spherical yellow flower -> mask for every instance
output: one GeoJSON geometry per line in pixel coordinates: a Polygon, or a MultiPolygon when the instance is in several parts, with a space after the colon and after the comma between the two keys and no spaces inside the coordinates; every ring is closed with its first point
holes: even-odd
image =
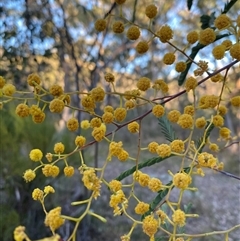
{"type": "Polygon", "coordinates": [[[163,158],[167,157],[171,155],[171,147],[169,145],[165,144],[162,144],[158,146],[156,150],[157,154],[161,157],[163,158]]]}
{"type": "Polygon", "coordinates": [[[186,62],[182,61],[181,61],[177,63],[176,62],[175,69],[176,71],[180,73],[180,72],[184,72],[187,66],[186,62]]]}
{"type": "Polygon", "coordinates": [[[29,169],[25,171],[23,175],[24,180],[27,182],[29,182],[33,180],[36,176],[36,174],[33,170],[29,169]]]}
{"type": "Polygon", "coordinates": [[[60,143],[56,143],[54,146],[54,151],[57,155],[58,154],[60,153],[60,154],[64,152],[65,148],[65,147],[62,142],[58,142],[60,143]]]}
{"type": "Polygon", "coordinates": [[[119,107],[115,109],[114,113],[114,117],[116,121],[121,122],[125,119],[127,114],[127,110],[124,108],[119,107]]]}
{"type": "Polygon", "coordinates": [[[181,140],[175,140],[171,142],[170,145],[172,151],[177,153],[181,153],[185,150],[184,146],[184,142],[181,140]]]}
{"type": "Polygon", "coordinates": [[[220,44],[223,45],[225,46],[225,51],[226,51],[230,49],[232,45],[232,41],[228,39],[226,40],[225,40],[220,44]]]}
{"type": "Polygon", "coordinates": [[[5,84],[2,89],[2,93],[7,96],[12,96],[16,91],[16,87],[14,85],[10,84],[5,84]]]}
{"type": "Polygon", "coordinates": [[[122,149],[122,145],[123,145],[122,141],[118,142],[112,141],[109,145],[109,154],[112,156],[118,156],[120,153],[122,149]]]}
{"type": "Polygon", "coordinates": [[[237,60],[240,60],[240,43],[235,43],[235,44],[231,46],[230,51],[230,53],[231,57],[237,60]]]}
{"type": "Polygon", "coordinates": [[[61,207],[57,207],[53,209],[47,213],[46,217],[44,222],[46,226],[50,228],[52,232],[53,232],[61,226],[63,225],[65,220],[61,217],[61,207]]]}
{"type": "Polygon", "coordinates": [[[230,99],[232,100],[230,101],[232,106],[236,107],[240,107],[240,95],[238,96],[236,96],[230,99]]]}
{"type": "Polygon", "coordinates": [[[222,116],[224,116],[227,112],[228,110],[226,106],[220,105],[218,108],[218,114],[222,116]]]}
{"type": "Polygon", "coordinates": [[[160,191],[160,190],[162,187],[162,182],[157,178],[151,178],[148,183],[148,187],[151,191],[156,192],[160,191]]]}
{"type": "Polygon", "coordinates": [[[41,161],[41,160],[43,156],[43,154],[41,150],[37,149],[33,149],[33,151],[32,149],[29,155],[29,156],[31,160],[36,162],[41,161]]]}
{"type": "Polygon", "coordinates": [[[85,96],[81,99],[81,103],[83,107],[87,110],[93,111],[95,107],[95,102],[92,96],[88,95],[89,96],[85,96]]]}
{"type": "Polygon", "coordinates": [[[109,187],[111,191],[116,192],[120,190],[121,190],[122,186],[122,183],[120,181],[116,180],[111,180],[113,181],[109,182],[109,187]]]}
{"type": "Polygon", "coordinates": [[[105,19],[98,19],[95,23],[95,30],[98,30],[96,31],[101,32],[105,30],[107,25],[107,23],[105,19]]]}
{"type": "Polygon", "coordinates": [[[168,93],[169,89],[169,88],[166,82],[162,79],[158,79],[154,81],[154,86],[153,84],[152,88],[157,90],[161,90],[163,94],[164,94],[168,93]]]}
{"type": "Polygon", "coordinates": [[[193,105],[187,105],[189,106],[185,106],[184,109],[184,114],[188,114],[192,116],[194,116],[195,110],[195,109],[193,105]]]}
{"type": "Polygon", "coordinates": [[[213,29],[209,28],[207,28],[205,29],[200,31],[199,42],[199,43],[203,45],[207,45],[215,41],[216,37],[216,35],[213,29]]]}
{"type": "Polygon", "coordinates": [[[102,116],[102,119],[103,123],[108,124],[112,123],[114,119],[114,117],[113,113],[109,112],[105,112],[102,116]]]}
{"type": "Polygon", "coordinates": [[[4,79],[1,75],[0,78],[0,89],[4,87],[2,86],[4,86],[6,82],[5,77],[4,79]]]}
{"type": "Polygon", "coordinates": [[[200,166],[205,167],[210,167],[212,168],[216,166],[217,162],[217,160],[213,155],[206,152],[204,152],[198,155],[198,162],[200,166]]]}
{"type": "Polygon", "coordinates": [[[49,90],[50,94],[54,96],[58,96],[57,97],[63,94],[63,88],[60,86],[56,84],[52,86],[51,86],[49,90]]]}
{"type": "Polygon", "coordinates": [[[189,90],[194,90],[197,86],[198,85],[197,81],[194,77],[190,77],[186,80],[185,87],[187,92],[191,91],[189,90]]]}
{"type": "Polygon", "coordinates": [[[193,125],[193,119],[191,115],[187,114],[182,114],[179,118],[179,119],[177,123],[184,129],[191,128],[193,125]]]}
{"type": "Polygon", "coordinates": [[[145,91],[150,88],[151,79],[150,81],[150,79],[146,77],[143,77],[139,79],[137,83],[137,86],[139,90],[144,91],[145,91]]]}
{"type": "Polygon", "coordinates": [[[221,30],[226,28],[230,26],[231,24],[231,20],[226,14],[222,14],[216,18],[214,22],[214,26],[218,29],[221,30]]]}
{"type": "Polygon", "coordinates": [[[96,127],[100,127],[102,123],[101,119],[97,117],[95,117],[91,119],[90,124],[90,125],[92,128],[96,127]]]}
{"type": "Polygon", "coordinates": [[[172,219],[174,223],[181,227],[185,225],[185,219],[186,221],[185,213],[181,210],[179,209],[175,211],[172,216],[172,219]]]}
{"type": "Polygon", "coordinates": [[[129,157],[129,153],[125,150],[123,149],[122,148],[120,152],[117,156],[118,160],[122,161],[122,162],[126,161],[129,157]]]}
{"type": "Polygon", "coordinates": [[[38,74],[34,73],[30,74],[27,78],[27,81],[30,86],[35,86],[40,84],[41,82],[41,80],[38,74]]]}
{"type": "Polygon", "coordinates": [[[199,117],[201,118],[197,118],[195,122],[195,126],[198,128],[202,128],[205,127],[206,123],[207,123],[205,117],[199,117]]]}
{"type": "Polygon", "coordinates": [[[54,166],[50,164],[46,164],[42,169],[42,171],[43,175],[47,177],[52,177],[50,176],[54,177],[58,176],[58,175],[60,171],[60,169],[56,166],[54,164],[54,166]]]}
{"type": "Polygon", "coordinates": [[[187,34],[187,39],[188,43],[193,44],[197,42],[199,38],[199,35],[197,31],[194,30],[190,32],[187,34]]]}
{"type": "Polygon", "coordinates": [[[64,169],[64,174],[66,177],[70,177],[74,175],[74,167],[70,166],[66,166],[64,169]]]}
{"type": "Polygon", "coordinates": [[[219,132],[220,137],[226,140],[230,139],[231,135],[231,131],[227,128],[226,127],[222,127],[219,132]]]}
{"type": "Polygon", "coordinates": [[[151,215],[149,215],[145,217],[143,221],[142,228],[143,228],[143,232],[149,236],[149,237],[153,237],[156,232],[157,232],[158,226],[158,221],[151,215]]]}
{"type": "Polygon", "coordinates": [[[70,118],[67,122],[67,126],[68,130],[72,131],[76,131],[79,127],[79,124],[78,120],[74,117],[72,118],[70,118]]]}
{"type": "Polygon", "coordinates": [[[175,53],[166,53],[163,58],[163,63],[167,65],[169,65],[173,64],[176,58],[174,54],[175,53]]]}
{"type": "Polygon", "coordinates": [[[59,99],[53,99],[50,103],[49,108],[51,112],[57,113],[61,113],[63,110],[65,105],[63,101],[59,99]]]}
{"type": "Polygon", "coordinates": [[[215,152],[218,152],[219,150],[219,146],[218,145],[214,143],[210,143],[209,145],[209,149],[215,152]]]}
{"type": "Polygon", "coordinates": [[[139,54],[143,54],[147,52],[149,48],[148,42],[146,41],[141,41],[137,44],[136,49],[136,50],[139,54]]]}
{"type": "Polygon", "coordinates": [[[106,131],[106,127],[104,123],[102,123],[100,127],[97,127],[93,128],[92,135],[93,136],[95,140],[99,142],[100,141],[104,138],[106,131]]]}
{"type": "Polygon", "coordinates": [[[35,188],[32,193],[32,198],[37,201],[37,200],[42,201],[43,200],[43,196],[44,194],[42,190],[38,188],[35,188]]]}
{"type": "Polygon", "coordinates": [[[113,74],[111,73],[107,73],[104,75],[104,79],[105,77],[106,82],[113,83],[115,80],[115,78],[113,74]]]}
{"type": "Polygon", "coordinates": [[[139,202],[135,208],[135,213],[138,214],[142,215],[149,210],[149,206],[150,208],[149,204],[143,202],[139,202]]]}
{"type": "Polygon", "coordinates": [[[80,125],[82,129],[88,129],[90,126],[90,122],[88,120],[85,120],[81,121],[80,125]]]}
{"type": "Polygon", "coordinates": [[[218,105],[219,101],[219,97],[214,95],[204,95],[206,96],[202,96],[199,101],[199,108],[201,109],[214,108],[218,105]]]}
{"type": "Polygon", "coordinates": [[[156,17],[157,13],[157,7],[153,4],[151,4],[147,6],[145,10],[145,13],[148,18],[151,19],[155,17],[156,17]]]}
{"type": "Polygon", "coordinates": [[[179,118],[181,115],[181,113],[177,110],[173,110],[168,113],[167,117],[169,121],[174,123],[178,122],[179,118]]]}
{"type": "Polygon", "coordinates": [[[223,76],[219,73],[211,77],[211,81],[216,83],[217,82],[221,82],[223,80],[223,76]]]}
{"type": "Polygon", "coordinates": [[[75,145],[79,147],[80,147],[84,146],[86,142],[86,138],[82,136],[77,136],[75,139],[75,145]]]}
{"type": "Polygon", "coordinates": [[[187,187],[191,184],[192,180],[191,176],[190,176],[186,173],[178,173],[176,174],[175,174],[173,178],[173,182],[174,186],[175,186],[180,189],[184,189],[189,188],[187,187]]]}
{"type": "Polygon", "coordinates": [[[47,186],[45,186],[44,189],[44,193],[47,194],[51,193],[55,193],[55,191],[53,187],[49,185],[47,186]]]}
{"type": "Polygon", "coordinates": [[[32,119],[34,123],[42,123],[45,119],[45,113],[42,111],[39,112],[39,113],[32,115],[32,119]]]}
{"type": "Polygon", "coordinates": [[[163,26],[162,26],[160,30],[157,33],[157,35],[162,43],[166,43],[168,41],[173,38],[173,32],[171,28],[169,27],[171,26],[165,25],[163,26]]]}
{"type": "Polygon", "coordinates": [[[139,131],[139,126],[138,122],[134,121],[135,122],[132,122],[128,124],[128,128],[129,132],[134,133],[140,132],[139,131]]]}
{"type": "Polygon", "coordinates": [[[101,87],[97,87],[93,88],[90,92],[91,96],[92,97],[94,101],[99,102],[103,101],[105,96],[105,92],[103,88],[101,87]]]}
{"type": "Polygon", "coordinates": [[[124,106],[127,110],[132,109],[136,107],[136,102],[133,100],[127,100],[124,105],[124,106]]]}
{"type": "Polygon", "coordinates": [[[164,115],[165,111],[165,109],[162,105],[158,104],[156,105],[152,108],[152,111],[153,115],[157,117],[158,118],[162,117],[164,115]]]}
{"type": "Polygon", "coordinates": [[[222,116],[220,115],[215,115],[213,118],[213,122],[214,126],[219,127],[223,126],[224,124],[224,120],[222,116]]]}
{"type": "Polygon", "coordinates": [[[212,53],[215,59],[219,60],[220,59],[224,58],[225,51],[226,49],[225,45],[217,45],[219,46],[215,46],[212,51],[212,53]]]}
{"type": "Polygon", "coordinates": [[[108,105],[104,107],[104,113],[107,112],[114,113],[114,108],[112,106],[108,105]]]}
{"type": "Polygon", "coordinates": [[[137,40],[140,36],[141,33],[138,27],[136,26],[131,26],[127,31],[127,38],[130,40],[137,40]]]}
{"type": "Polygon", "coordinates": [[[113,32],[116,33],[120,33],[124,32],[124,23],[120,21],[117,21],[113,23],[112,28],[113,32]]]}
{"type": "Polygon", "coordinates": [[[156,153],[157,147],[160,145],[156,142],[151,142],[150,144],[149,142],[148,148],[149,152],[154,153],[156,153]]]}
{"type": "Polygon", "coordinates": [[[14,237],[14,240],[17,241],[23,241],[27,239],[27,236],[25,232],[25,227],[23,226],[19,226],[15,228],[13,233],[14,237]]]}
{"type": "Polygon", "coordinates": [[[148,184],[150,180],[150,178],[148,174],[143,173],[139,172],[138,181],[141,186],[144,187],[148,186],[148,184]]]}
{"type": "Polygon", "coordinates": [[[15,112],[18,116],[23,117],[27,117],[29,115],[30,109],[28,106],[29,105],[23,104],[19,104],[16,108],[15,112]]]}

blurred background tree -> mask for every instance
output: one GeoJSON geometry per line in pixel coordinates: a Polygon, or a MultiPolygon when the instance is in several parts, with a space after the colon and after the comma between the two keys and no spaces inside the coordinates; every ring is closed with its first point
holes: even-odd
{"type": "MultiPolygon", "coordinates": [[[[43,80],[45,89],[56,83],[64,86],[65,93],[81,89],[88,91],[100,83],[108,91],[109,87],[103,80],[104,73],[110,71],[116,75],[117,89],[121,90],[130,87],[141,76],[146,76],[152,79],[162,78],[178,91],[180,88],[177,84],[178,75],[173,70],[169,72],[161,60],[165,53],[171,51],[171,47],[154,40],[149,51],[144,55],[138,55],[134,49],[137,43],[127,39],[124,34],[114,35],[109,22],[106,32],[97,33],[94,28],[94,24],[97,19],[102,18],[108,13],[118,13],[119,9],[111,0],[17,0],[9,1],[3,0],[0,4],[0,17],[1,21],[0,32],[0,74],[9,82],[13,82],[17,89],[22,90],[28,89],[26,80],[29,73],[37,72],[43,80]]],[[[21,224],[26,226],[30,236],[36,239],[42,237],[46,230],[43,224],[44,216],[40,205],[32,201],[31,192],[38,182],[48,184],[40,175],[34,183],[26,184],[22,178],[23,171],[29,168],[28,155],[30,149],[38,147],[46,154],[60,138],[70,145],[65,147],[70,151],[73,134],[69,134],[63,127],[70,113],[66,112],[54,119],[49,116],[42,125],[33,124],[30,119],[23,120],[15,116],[13,106],[10,105],[0,112],[0,159],[1,175],[0,179],[1,187],[0,240],[7,241],[12,240],[12,231],[15,226],[21,224]],[[54,121],[56,126],[48,124],[54,121]]],[[[187,1],[160,1],[155,2],[160,12],[154,20],[154,26],[168,24],[172,26],[179,47],[183,47],[186,43],[185,36],[189,29],[201,29],[200,17],[204,14],[210,16],[215,12],[219,14],[224,7],[224,1],[216,0],[207,0],[193,1],[190,12],[187,7],[187,1]]],[[[148,22],[144,13],[145,7],[153,1],[145,0],[133,0],[127,2],[123,10],[128,19],[144,28],[148,28],[148,22]]],[[[60,202],[68,209],[69,203],[65,197],[69,195],[75,195],[76,200],[80,195],[85,195],[82,187],[74,186],[74,181],[78,181],[77,177],[73,179],[73,188],[69,188],[68,193],[61,197],[54,196],[53,200],[49,200],[49,207],[55,201],[60,202]]],[[[80,227],[78,240],[91,240],[90,229],[94,238],[91,221],[87,220],[87,224],[80,227]]],[[[235,78],[237,87],[234,91],[239,91],[240,85],[240,75],[238,67],[232,67],[231,78],[235,78]]],[[[231,110],[227,117],[229,125],[234,133],[238,132],[236,123],[232,123],[231,110]]],[[[84,153],[92,157],[96,166],[98,161],[98,150],[96,145],[94,153],[84,153]]],[[[236,16],[240,7],[240,1],[237,2],[230,11],[231,16],[236,16]]],[[[76,94],[71,101],[76,108],[80,106],[80,97],[76,94]]],[[[212,62],[211,68],[215,69],[230,60],[224,59],[222,63],[212,62]]],[[[59,183],[59,189],[63,188],[64,180],[57,178],[48,182],[59,183]]],[[[142,30],[141,39],[149,39],[148,30],[142,30]]],[[[107,104],[114,103],[114,97],[108,95],[107,104]]],[[[199,56],[209,58],[207,49],[199,56]]],[[[187,95],[182,98],[182,103],[188,103],[187,95]]],[[[83,114],[79,111],[78,120],[84,118],[83,114]]],[[[178,106],[178,102],[173,102],[170,107],[178,106]]],[[[151,135],[156,133],[148,131],[151,135]]]]}

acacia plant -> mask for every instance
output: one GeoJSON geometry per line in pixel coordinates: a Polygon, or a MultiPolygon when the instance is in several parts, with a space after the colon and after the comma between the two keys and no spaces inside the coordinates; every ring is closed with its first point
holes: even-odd
{"type": "MultiPolygon", "coordinates": [[[[75,133],[80,129],[90,133],[93,138],[88,140],[84,135],[77,135],[74,141],[76,147],[70,152],[65,152],[65,144],[60,140],[52,148],[52,153],[44,153],[38,148],[30,150],[29,158],[36,166],[23,172],[23,177],[26,182],[34,182],[35,176],[56,177],[62,174],[70,178],[77,172],[81,177],[82,184],[90,191],[88,199],[71,202],[73,206],[81,206],[84,210],[77,218],[67,214],[62,212],[60,205],[48,211],[45,205],[49,195],[54,195],[55,191],[54,186],[47,186],[36,188],[32,191],[32,199],[41,205],[45,214],[45,225],[52,231],[52,237],[48,240],[62,240],[57,230],[68,221],[74,223],[74,228],[67,241],[76,240],[76,232],[83,219],[88,215],[92,216],[104,222],[108,221],[104,217],[92,211],[92,201],[101,199],[101,190],[105,185],[109,192],[109,207],[115,216],[122,215],[131,223],[128,233],[123,233],[118,237],[123,241],[129,241],[135,229],[141,227],[142,232],[146,234],[146,240],[166,240],[170,241],[197,240],[201,237],[220,235],[227,241],[232,232],[240,228],[239,223],[226,230],[197,233],[184,232],[184,227],[188,225],[188,219],[199,218],[199,214],[186,208],[183,193],[198,191],[192,180],[197,176],[204,178],[207,169],[232,178],[240,179],[236,176],[224,171],[224,161],[216,155],[221,149],[225,150],[236,142],[224,119],[230,106],[236,110],[240,108],[240,96],[236,89],[236,80],[229,78],[233,66],[239,66],[240,54],[240,15],[227,15],[229,11],[237,1],[231,1],[225,5],[222,11],[210,16],[204,14],[201,19],[201,28],[193,29],[186,34],[184,42],[179,44],[174,33],[174,27],[164,24],[154,24],[154,19],[160,12],[158,5],[150,4],[135,13],[144,15],[148,23],[147,27],[129,19],[124,10],[126,0],[116,0],[109,11],[103,17],[95,22],[95,30],[100,34],[110,27],[115,34],[127,39],[133,43],[133,50],[143,56],[147,54],[152,45],[163,45],[170,50],[162,56],[162,61],[165,65],[164,69],[178,73],[178,90],[169,88],[171,81],[171,73],[167,81],[163,78],[153,79],[143,75],[134,82],[131,89],[119,91],[116,80],[116,72],[108,70],[103,74],[108,90],[99,85],[89,91],[79,90],[67,93],[58,83],[44,89],[43,82],[38,73],[32,73],[27,77],[28,91],[17,90],[15,86],[3,76],[0,77],[0,106],[2,110],[8,102],[16,103],[16,115],[22,118],[31,116],[33,123],[40,124],[45,121],[45,115],[56,115],[68,109],[73,113],[65,125],[68,130],[75,133]],[[82,153],[97,144],[106,143],[108,148],[100,167],[91,166],[82,153]],[[153,169],[159,164],[163,165],[174,157],[178,166],[178,171],[168,170],[169,182],[165,183],[157,177],[146,173],[144,168],[153,169]],[[147,129],[147,116],[159,123],[164,141],[160,143],[156,140],[152,141],[146,146],[142,145],[144,133],[147,129]],[[110,181],[105,170],[110,166],[113,170],[117,160],[126,168],[110,181]],[[119,140],[118,134],[128,132],[135,140],[135,147],[132,154],[124,140],[119,140]],[[155,195],[151,202],[147,202],[138,196],[142,189],[155,195]],[[211,62],[224,59],[229,61],[222,66],[213,70],[211,62]],[[79,153],[79,164],[74,167],[71,158],[75,153],[79,153]],[[74,106],[71,101],[76,96],[80,97],[82,107],[74,106]],[[87,117],[80,122],[76,117],[78,112],[83,112],[87,117]],[[211,50],[206,59],[200,57],[206,47],[211,50]],[[147,151],[152,158],[143,161],[140,156],[147,151]],[[214,93],[203,92],[201,86],[214,89],[214,93]],[[116,101],[109,105],[105,100],[111,95],[116,101]],[[176,200],[171,200],[171,192],[178,190],[176,200]],[[189,104],[181,103],[182,96],[188,96],[189,104]],[[180,103],[175,108],[166,108],[175,101],[180,103]],[[130,203],[137,203],[132,210],[128,210],[133,207],[130,203]],[[200,137],[196,139],[196,133],[200,133],[200,137]],[[133,166],[129,169],[128,161],[133,166]],[[218,136],[211,134],[215,131],[218,136]]],[[[14,237],[16,241],[31,240],[22,225],[14,229],[14,237]]],[[[189,10],[193,1],[187,1],[189,10]]]]}

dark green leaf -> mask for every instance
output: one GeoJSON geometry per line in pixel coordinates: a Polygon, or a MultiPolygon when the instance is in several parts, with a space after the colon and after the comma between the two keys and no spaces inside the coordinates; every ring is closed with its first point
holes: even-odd
{"type": "Polygon", "coordinates": [[[190,11],[192,6],[193,0],[187,0],[187,6],[189,11],[190,11]]]}
{"type": "Polygon", "coordinates": [[[201,28],[204,29],[211,27],[212,27],[213,24],[215,19],[215,12],[214,12],[209,15],[202,15],[200,18],[200,22],[202,23],[201,28]]]}
{"type": "MultiPolygon", "coordinates": [[[[153,165],[157,163],[159,163],[166,159],[170,158],[170,157],[175,155],[171,155],[165,158],[157,157],[152,158],[147,160],[142,163],[138,164],[138,167],[139,170],[145,167],[153,165]]],[[[129,176],[135,172],[137,168],[136,166],[133,166],[132,168],[120,174],[116,179],[116,180],[120,181],[127,177],[128,176],[129,176]]]]}
{"type": "Polygon", "coordinates": [[[170,122],[166,117],[167,116],[162,116],[164,117],[158,118],[159,122],[159,124],[161,127],[161,131],[165,138],[170,142],[171,142],[176,139],[175,134],[175,133],[172,126],[170,122]]]}
{"type": "Polygon", "coordinates": [[[231,8],[238,0],[231,0],[230,2],[226,3],[223,11],[221,12],[223,13],[227,13],[231,8]]]}

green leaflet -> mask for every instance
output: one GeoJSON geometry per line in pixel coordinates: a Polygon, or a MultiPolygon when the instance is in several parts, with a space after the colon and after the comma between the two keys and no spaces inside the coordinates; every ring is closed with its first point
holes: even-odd
{"type": "Polygon", "coordinates": [[[158,118],[160,127],[161,127],[161,131],[165,138],[170,142],[171,142],[176,139],[175,133],[172,126],[170,122],[166,117],[167,116],[162,116],[164,117],[158,118]]]}
{"type": "MultiPolygon", "coordinates": [[[[138,167],[139,170],[145,167],[155,165],[153,164],[159,163],[165,160],[166,159],[170,158],[170,157],[174,155],[171,155],[165,158],[157,157],[152,158],[147,160],[142,163],[138,164],[138,167]]],[[[116,180],[120,181],[129,176],[135,172],[137,168],[136,166],[133,166],[132,168],[120,174],[116,179],[116,180]]]]}
{"type": "Polygon", "coordinates": [[[229,2],[225,4],[224,9],[222,12],[223,13],[227,13],[231,8],[238,0],[233,0],[229,1],[229,2]]]}
{"type": "Polygon", "coordinates": [[[187,0],[187,6],[189,11],[190,11],[192,6],[193,0],[187,0]]]}

